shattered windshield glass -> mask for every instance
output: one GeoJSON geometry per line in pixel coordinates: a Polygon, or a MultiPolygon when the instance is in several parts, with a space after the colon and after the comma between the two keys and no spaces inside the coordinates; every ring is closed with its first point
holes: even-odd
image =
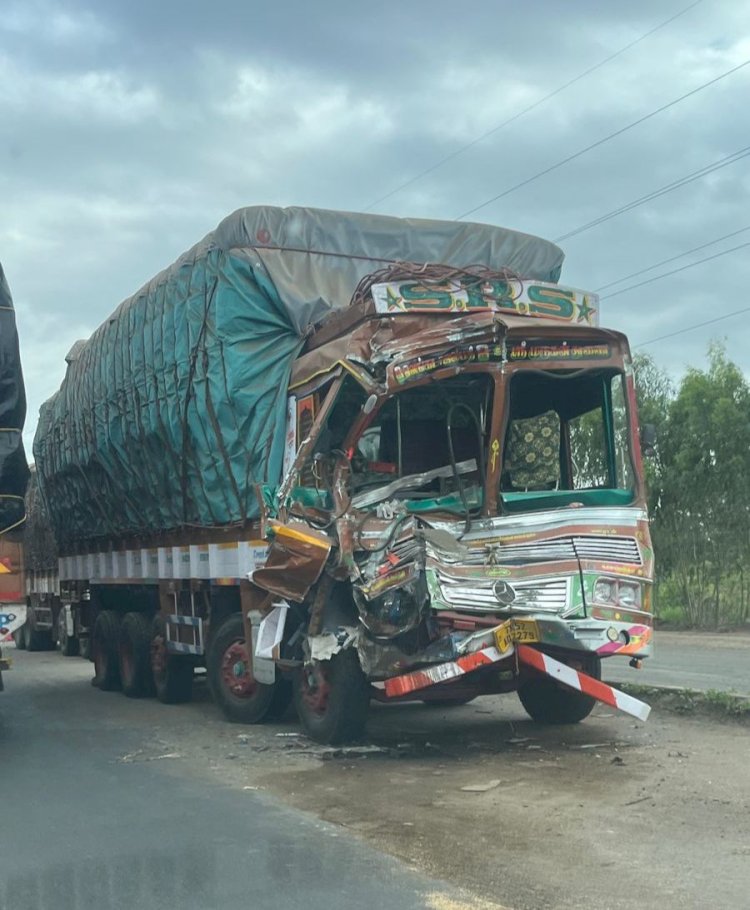
{"type": "Polygon", "coordinates": [[[480,507],[492,404],[492,379],[485,374],[466,373],[443,381],[433,381],[403,391],[389,399],[380,409],[358,441],[352,464],[352,489],[363,505],[392,498],[409,501],[412,509],[460,506],[474,509],[480,507]]]}
{"type": "Polygon", "coordinates": [[[634,478],[630,449],[630,435],[623,376],[612,370],[587,371],[524,371],[513,376],[510,387],[510,406],[505,439],[503,463],[500,479],[500,502],[510,511],[576,502],[583,504],[617,504],[631,500],[634,478]]]}

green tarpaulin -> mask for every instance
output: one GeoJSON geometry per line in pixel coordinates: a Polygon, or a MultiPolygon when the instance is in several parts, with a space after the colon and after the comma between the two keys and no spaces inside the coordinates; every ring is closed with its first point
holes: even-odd
{"type": "Polygon", "coordinates": [[[402,219],[297,208],[252,207],[236,211],[206,238],[119,307],[86,342],[77,344],[68,356],[68,371],[59,392],[43,405],[33,448],[39,479],[59,543],[64,547],[87,540],[150,534],[191,525],[207,526],[243,522],[257,513],[253,483],[278,481],[284,441],[285,399],[292,364],[301,349],[310,324],[320,321],[329,310],[346,307],[360,278],[395,260],[511,268],[527,277],[556,282],[564,258],[556,245],[525,234],[477,224],[402,219]]]}

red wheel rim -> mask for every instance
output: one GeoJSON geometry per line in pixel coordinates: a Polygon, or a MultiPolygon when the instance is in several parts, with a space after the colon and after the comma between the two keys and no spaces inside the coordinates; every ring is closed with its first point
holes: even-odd
{"type": "Polygon", "coordinates": [[[310,667],[303,668],[301,675],[302,700],[308,711],[318,716],[323,716],[327,712],[331,688],[326,672],[319,662],[310,667]]]}
{"type": "Polygon", "coordinates": [[[166,672],[167,651],[165,639],[163,635],[157,635],[152,639],[151,648],[151,664],[154,675],[162,676],[166,672]]]}
{"type": "Polygon", "coordinates": [[[244,645],[244,641],[239,640],[233,643],[226,649],[223,655],[220,669],[222,682],[227,691],[236,698],[245,699],[250,698],[256,693],[257,685],[251,672],[251,668],[244,645]]]}

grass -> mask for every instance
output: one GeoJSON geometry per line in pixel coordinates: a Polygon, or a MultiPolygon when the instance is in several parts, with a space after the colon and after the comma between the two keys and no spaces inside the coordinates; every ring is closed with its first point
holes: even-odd
{"type": "Polygon", "coordinates": [[[623,684],[618,686],[625,692],[645,701],[653,707],[673,713],[691,716],[706,716],[723,720],[732,720],[750,724],[750,698],[723,691],[711,690],[704,692],[689,689],[657,687],[637,684],[623,684]]]}

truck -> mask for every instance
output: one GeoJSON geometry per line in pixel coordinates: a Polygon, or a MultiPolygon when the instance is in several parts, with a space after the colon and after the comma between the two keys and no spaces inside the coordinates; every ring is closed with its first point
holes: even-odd
{"type": "Polygon", "coordinates": [[[636,667],[652,652],[653,565],[632,361],[625,335],[600,326],[597,295],[558,284],[564,253],[550,241],[496,226],[257,205],[240,210],[117,308],[89,339],[70,350],[62,388],[42,407],[33,447],[39,486],[59,554],[57,577],[43,583],[59,603],[68,644],[91,652],[95,686],[172,703],[190,700],[195,668],[204,666],[213,697],[231,722],[259,723],[280,717],[293,701],[305,733],[321,743],[339,743],[363,735],[369,702],[415,700],[448,706],[488,694],[516,692],[530,717],[544,723],[579,723],[600,699],[645,721],[649,707],[601,682],[601,660],[619,656],[636,667]]]}
{"type": "MultiPolygon", "coordinates": [[[[23,620],[24,601],[21,533],[25,515],[24,499],[29,474],[22,436],[26,412],[26,402],[14,308],[9,286],[0,262],[0,643],[8,640],[23,620]]],[[[3,672],[12,668],[11,660],[0,651],[0,691],[4,689],[3,672]]]]}

